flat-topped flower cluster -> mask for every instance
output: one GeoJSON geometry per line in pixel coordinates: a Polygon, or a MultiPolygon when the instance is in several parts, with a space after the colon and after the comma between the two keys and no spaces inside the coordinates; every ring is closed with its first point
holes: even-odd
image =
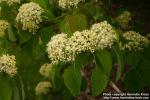
{"type": "Polygon", "coordinates": [[[111,25],[106,21],[105,21],[92,25],[91,29],[87,30],[79,31],[74,32],[74,33],[71,37],[67,37],[67,34],[63,33],[62,34],[58,34],[52,37],[50,41],[47,45],[47,50],[49,58],[52,60],[52,63],[58,63],[60,61],[65,62],[74,61],[75,57],[75,55],[80,53],[83,52],[88,51],[92,53],[99,49],[111,48],[111,47],[118,38],[115,31],[111,25]]]}

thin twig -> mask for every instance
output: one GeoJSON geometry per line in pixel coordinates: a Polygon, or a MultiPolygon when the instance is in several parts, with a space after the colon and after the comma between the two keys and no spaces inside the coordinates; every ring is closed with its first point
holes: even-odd
{"type": "Polygon", "coordinates": [[[117,86],[114,82],[110,81],[109,85],[117,92],[120,93],[122,92],[117,86]]]}

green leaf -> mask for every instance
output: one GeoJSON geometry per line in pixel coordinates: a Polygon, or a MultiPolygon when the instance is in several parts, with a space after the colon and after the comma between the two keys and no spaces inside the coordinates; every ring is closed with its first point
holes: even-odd
{"type": "Polygon", "coordinates": [[[79,31],[83,30],[87,28],[87,19],[85,15],[81,13],[79,13],[77,14],[69,15],[65,17],[65,19],[61,22],[60,27],[61,32],[67,33],[70,37],[73,33],[73,32],[78,31],[79,31]]]}
{"type": "Polygon", "coordinates": [[[5,38],[1,38],[0,36],[0,47],[3,47],[5,43],[6,39],[6,36],[5,38]]]}
{"type": "Polygon", "coordinates": [[[141,76],[137,70],[133,69],[127,73],[124,80],[125,87],[127,91],[132,92],[141,92],[144,86],[144,83],[141,76]]]}
{"type": "Polygon", "coordinates": [[[112,64],[111,56],[110,52],[109,52],[106,50],[102,50],[98,52],[97,55],[98,58],[102,65],[102,67],[104,71],[104,72],[109,78],[110,72],[111,74],[112,64]]]}
{"type": "Polygon", "coordinates": [[[14,17],[12,15],[12,11],[11,7],[4,5],[3,7],[2,5],[1,13],[1,17],[0,15],[1,19],[7,20],[11,22],[12,21],[14,17]]]}
{"type": "Polygon", "coordinates": [[[87,64],[91,63],[93,59],[93,55],[89,54],[91,53],[84,52],[79,54],[78,54],[75,59],[75,62],[76,66],[80,68],[87,64]]]}
{"type": "Polygon", "coordinates": [[[50,10],[52,9],[45,9],[44,12],[43,17],[47,18],[46,19],[46,20],[50,21],[54,20],[54,15],[52,11],[50,10]]]}
{"type": "Polygon", "coordinates": [[[32,0],[35,2],[39,4],[42,8],[47,9],[48,0],[32,0]]]}
{"type": "Polygon", "coordinates": [[[51,37],[55,34],[54,33],[51,27],[45,27],[41,29],[40,28],[39,33],[42,41],[45,45],[50,41],[51,37]]]}
{"type": "Polygon", "coordinates": [[[96,4],[94,4],[90,2],[86,3],[84,6],[85,11],[86,9],[86,13],[89,13],[92,17],[97,13],[97,9],[95,5],[96,4]]]}
{"type": "Polygon", "coordinates": [[[108,78],[98,66],[94,68],[92,74],[91,78],[92,84],[92,94],[93,96],[97,96],[101,94],[104,90],[106,87],[108,82],[108,78]]]}
{"type": "Polygon", "coordinates": [[[16,40],[15,33],[15,29],[10,25],[12,24],[9,24],[8,29],[8,37],[10,41],[15,42],[16,42],[17,38],[16,40]]]}
{"type": "Polygon", "coordinates": [[[133,66],[137,66],[138,65],[140,61],[142,56],[141,55],[139,52],[133,52],[126,54],[124,57],[124,62],[125,64],[129,64],[133,66]]]}
{"type": "Polygon", "coordinates": [[[35,36],[33,40],[32,48],[32,52],[33,56],[36,60],[38,60],[42,57],[45,56],[46,52],[43,44],[42,46],[40,43],[41,39],[40,41],[41,38],[37,36],[35,36]]]}
{"type": "Polygon", "coordinates": [[[0,100],[11,100],[12,93],[12,89],[11,82],[8,78],[3,76],[4,75],[0,74],[0,100]]]}
{"type": "Polygon", "coordinates": [[[71,92],[74,96],[76,96],[80,94],[81,78],[82,80],[80,70],[73,67],[74,66],[69,66],[64,72],[63,76],[64,80],[64,82],[66,86],[71,92]]]}
{"type": "Polygon", "coordinates": [[[150,55],[149,57],[150,53],[150,45],[146,48],[145,48],[142,56],[148,60],[150,61],[150,55]]]}
{"type": "Polygon", "coordinates": [[[13,97],[14,99],[12,100],[25,100],[25,96],[24,85],[22,80],[19,74],[17,74],[17,75],[13,81],[13,97]]]}
{"type": "Polygon", "coordinates": [[[6,50],[5,49],[0,47],[0,56],[4,54],[5,52],[6,54],[6,50]]]}
{"type": "Polygon", "coordinates": [[[150,77],[149,79],[150,73],[150,61],[146,59],[142,59],[140,64],[137,65],[137,69],[142,78],[144,82],[142,83],[145,83],[146,86],[150,86],[150,77]]]}
{"type": "Polygon", "coordinates": [[[21,100],[20,97],[19,89],[18,88],[15,82],[13,80],[13,89],[12,96],[12,100],[21,100]]]}
{"type": "Polygon", "coordinates": [[[82,78],[81,87],[81,91],[85,92],[87,88],[87,82],[85,78],[82,78]]]}
{"type": "Polygon", "coordinates": [[[55,91],[58,91],[62,88],[63,84],[63,79],[61,75],[61,66],[57,66],[53,65],[51,73],[50,72],[50,77],[52,81],[55,91]]]}
{"type": "Polygon", "coordinates": [[[103,17],[107,17],[105,16],[104,16],[106,12],[104,10],[102,7],[103,6],[94,5],[96,4],[92,1],[90,2],[89,2],[84,5],[85,13],[91,16],[95,21],[99,20],[103,20],[105,18],[103,17]]]}
{"type": "Polygon", "coordinates": [[[18,32],[20,44],[22,44],[28,42],[31,38],[32,37],[32,33],[28,31],[24,30],[19,30],[18,32]]]}
{"type": "Polygon", "coordinates": [[[73,96],[72,95],[68,89],[64,89],[61,94],[62,100],[73,100],[73,96]]]}
{"type": "Polygon", "coordinates": [[[118,65],[117,68],[116,79],[116,83],[120,78],[124,69],[124,63],[123,58],[123,54],[119,49],[119,47],[118,49],[117,47],[112,49],[115,51],[117,58],[118,65]]]}

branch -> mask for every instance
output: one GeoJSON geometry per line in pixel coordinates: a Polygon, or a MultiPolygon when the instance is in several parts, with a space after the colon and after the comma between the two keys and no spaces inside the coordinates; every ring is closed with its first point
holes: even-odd
{"type": "Polygon", "coordinates": [[[122,92],[116,85],[114,82],[110,81],[109,85],[117,92],[120,93],[122,92]]]}

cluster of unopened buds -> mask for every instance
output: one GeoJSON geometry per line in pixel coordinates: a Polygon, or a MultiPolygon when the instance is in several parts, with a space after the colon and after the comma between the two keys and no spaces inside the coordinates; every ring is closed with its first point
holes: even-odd
{"type": "Polygon", "coordinates": [[[51,73],[53,66],[52,64],[46,63],[42,65],[39,71],[41,75],[49,79],[51,79],[51,73]]]}
{"type": "Polygon", "coordinates": [[[116,20],[121,28],[126,29],[129,27],[129,22],[130,22],[132,18],[132,14],[128,11],[125,11],[117,17],[116,20]]]}
{"type": "Polygon", "coordinates": [[[47,81],[41,81],[43,82],[39,82],[36,87],[35,89],[36,95],[43,94],[47,94],[49,92],[52,85],[51,82],[47,81]]]}

